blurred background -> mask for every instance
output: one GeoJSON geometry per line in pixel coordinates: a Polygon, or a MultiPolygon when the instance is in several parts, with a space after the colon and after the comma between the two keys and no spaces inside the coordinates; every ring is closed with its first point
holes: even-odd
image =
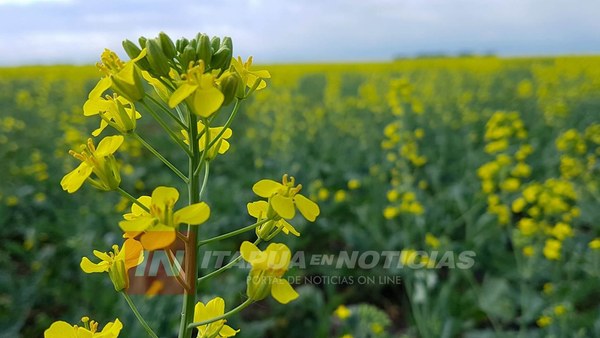
{"type": "MultiPolygon", "coordinates": [[[[82,256],[92,257],[92,249],[106,251],[122,237],[117,224],[129,205],[116,194],[102,193],[87,185],[73,196],[61,190],[59,182],[77,163],[67,152],[86,140],[99,121],[82,116],[82,105],[101,75],[93,65],[107,47],[126,59],[120,41],[167,32],[172,38],[193,37],[199,32],[234,38],[234,55],[253,56],[258,69],[268,69],[273,75],[266,88],[244,103],[234,125],[230,151],[213,162],[207,198],[213,212],[210,221],[202,226],[201,236],[211,237],[253,223],[245,204],[256,199],[250,188],[257,180],[290,174],[303,184],[303,193],[319,203],[322,215],[312,224],[299,217],[292,222],[302,234],[299,238],[277,237],[294,251],[338,256],[341,250],[404,252],[407,259],[416,251],[430,252],[420,269],[383,268],[383,262],[372,269],[318,267],[292,268],[287,275],[307,278],[294,285],[302,297],[285,306],[268,298],[227,321],[245,337],[600,337],[600,209],[600,47],[599,3],[591,0],[571,1],[376,0],[370,1],[151,1],[0,0],[0,171],[4,177],[0,183],[0,337],[39,337],[54,320],[76,323],[85,314],[103,324],[118,317],[124,322],[123,337],[144,337],[144,332],[104,274],[85,275],[78,266],[82,256]],[[474,265],[466,270],[440,266],[431,253],[450,253],[454,260],[464,251],[475,252],[474,265]],[[392,277],[366,286],[355,283],[360,276],[392,277]],[[354,278],[354,283],[313,282],[334,276],[354,278]]],[[[129,139],[117,157],[122,164],[123,187],[136,196],[150,193],[158,185],[178,185],[175,177],[138,143],[129,139]]],[[[179,296],[148,293],[131,296],[160,337],[174,336],[180,310],[179,296]]],[[[199,286],[201,300],[222,296],[230,307],[244,300],[246,269],[232,269],[199,286]]],[[[140,133],[176,164],[185,167],[185,158],[159,133],[160,127],[141,110],[140,133]]],[[[255,238],[249,233],[209,246],[205,250],[237,250],[242,241],[255,238]]]]}

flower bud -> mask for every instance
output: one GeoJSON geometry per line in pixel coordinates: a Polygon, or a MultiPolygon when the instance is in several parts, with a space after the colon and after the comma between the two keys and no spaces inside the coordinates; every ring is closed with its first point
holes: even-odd
{"type": "Polygon", "coordinates": [[[211,68],[216,69],[226,69],[226,66],[231,62],[232,52],[228,47],[224,46],[222,46],[217,52],[213,54],[211,61],[211,68]]]}
{"type": "Polygon", "coordinates": [[[205,34],[199,34],[198,39],[196,50],[197,59],[199,60],[203,60],[205,64],[206,65],[210,65],[211,60],[212,56],[212,49],[209,37],[205,34]]]}
{"type": "Polygon", "coordinates": [[[272,220],[267,221],[267,222],[256,228],[256,233],[259,238],[264,241],[268,241],[273,238],[272,237],[272,231],[276,223],[272,220]]]}
{"type": "Polygon", "coordinates": [[[195,53],[196,55],[195,49],[191,46],[193,45],[189,44],[184,49],[180,56],[180,62],[186,72],[190,62],[193,62],[195,59],[195,53]]]}
{"type": "Polygon", "coordinates": [[[152,69],[159,75],[164,76],[168,76],[170,69],[169,63],[167,58],[164,53],[158,41],[154,39],[151,39],[146,41],[147,54],[147,58],[152,69]]]}
{"type": "Polygon", "coordinates": [[[170,59],[174,58],[176,54],[176,50],[175,45],[169,36],[165,33],[160,31],[159,36],[160,45],[165,55],[168,59],[170,59]]]}
{"type": "MultiPolygon", "coordinates": [[[[122,43],[123,48],[128,56],[131,58],[129,59],[134,59],[138,57],[141,53],[141,49],[131,41],[126,39],[122,43]]],[[[138,59],[137,64],[141,69],[146,70],[150,69],[150,66],[146,58],[143,58],[139,60],[138,59]]]]}
{"type": "Polygon", "coordinates": [[[211,40],[211,47],[213,51],[213,53],[217,51],[220,47],[221,45],[220,38],[216,36],[214,36],[211,40]]]}
{"type": "Polygon", "coordinates": [[[113,284],[116,291],[119,292],[129,287],[129,281],[126,268],[125,267],[125,261],[119,260],[114,262],[114,264],[108,271],[109,277],[113,284]]]}
{"type": "Polygon", "coordinates": [[[104,165],[102,169],[102,182],[105,186],[103,190],[110,191],[116,190],[120,186],[121,180],[119,168],[116,159],[113,155],[110,155],[105,157],[104,165]]]}
{"type": "Polygon", "coordinates": [[[185,38],[181,38],[176,41],[176,48],[179,53],[182,53],[184,49],[188,44],[189,46],[189,40],[185,38]]]}
{"type": "MultiPolygon", "coordinates": [[[[240,76],[236,73],[231,73],[221,80],[220,85],[220,90],[224,96],[224,100],[222,105],[225,106],[229,105],[237,95],[241,82],[240,76]]],[[[243,86],[242,89],[243,91],[243,86]]]]}
{"type": "Polygon", "coordinates": [[[146,38],[142,36],[140,37],[139,37],[138,41],[140,46],[142,47],[140,48],[146,48],[147,38],[146,38]]]}
{"type": "Polygon", "coordinates": [[[256,272],[252,271],[249,275],[247,279],[247,296],[254,301],[258,301],[263,299],[267,297],[270,293],[271,289],[271,281],[272,277],[266,275],[264,271],[258,271],[256,272]]]}

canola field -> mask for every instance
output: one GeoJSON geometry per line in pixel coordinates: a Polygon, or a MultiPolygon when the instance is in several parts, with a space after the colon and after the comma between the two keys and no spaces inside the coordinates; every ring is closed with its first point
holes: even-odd
{"type": "MultiPolygon", "coordinates": [[[[406,60],[373,64],[279,65],[261,67],[269,70],[273,78],[243,106],[232,126],[231,150],[214,161],[207,198],[213,212],[222,216],[201,226],[202,236],[216,236],[234,224],[249,224],[245,204],[252,200],[252,184],[265,177],[280,177],[287,172],[304,184],[303,193],[319,203],[321,214],[315,223],[295,222],[301,237],[287,243],[293,251],[336,256],[343,250],[398,253],[399,260],[417,267],[386,266],[383,261],[368,269],[344,266],[338,269],[320,263],[290,269],[289,274],[302,278],[294,286],[301,298],[281,308],[270,299],[227,321],[243,329],[238,337],[308,337],[410,337],[600,337],[600,57],[518,58],[474,57],[406,60]],[[377,277],[378,283],[352,284],[361,276],[377,277]],[[470,259],[468,266],[457,265],[465,253],[470,259]]],[[[129,311],[106,277],[83,275],[78,263],[94,247],[106,247],[120,238],[122,232],[115,226],[129,204],[116,193],[100,193],[87,186],[73,196],[62,191],[59,182],[74,165],[68,149],[78,149],[98,123],[83,116],[82,106],[99,77],[96,67],[88,66],[0,68],[0,337],[38,337],[55,319],[77,320],[88,311],[101,323],[129,311]]],[[[123,185],[140,196],[160,184],[177,184],[138,142],[128,138],[121,152],[123,185]]],[[[155,291],[133,296],[161,338],[174,336],[180,304],[178,298],[155,291]]],[[[244,297],[246,271],[233,271],[233,275],[217,277],[198,291],[217,290],[225,299],[238,300],[244,297]]],[[[145,336],[132,314],[122,316],[124,337],[145,336]]],[[[148,138],[177,165],[186,163],[166,140],[148,138]]],[[[139,128],[149,135],[160,128],[140,110],[139,128]]],[[[244,238],[230,238],[226,241],[234,252],[244,238]]]]}

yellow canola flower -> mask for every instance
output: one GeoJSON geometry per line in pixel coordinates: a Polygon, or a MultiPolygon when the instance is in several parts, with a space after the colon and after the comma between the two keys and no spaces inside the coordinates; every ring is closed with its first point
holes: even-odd
{"type": "Polygon", "coordinates": [[[275,226],[286,234],[290,233],[296,236],[300,236],[300,233],[288,222],[275,213],[273,209],[269,207],[268,201],[257,201],[246,204],[249,215],[256,218],[258,222],[268,219],[270,220],[256,228],[257,235],[262,238],[268,238],[274,225],[275,226]]]}
{"type": "Polygon", "coordinates": [[[174,211],[175,204],[179,198],[179,193],[175,188],[160,186],[153,191],[152,196],[142,196],[138,198],[138,202],[146,207],[148,212],[136,203],[132,203],[131,213],[125,214],[123,221],[119,222],[119,225],[123,231],[127,233],[127,237],[132,238],[141,234],[140,241],[144,248],[148,250],[154,250],[166,248],[174,242],[176,238],[176,231],[178,226],[183,223],[197,225],[205,222],[210,217],[210,209],[205,202],[196,203],[185,207],[177,211],[174,211]]]}
{"type": "Polygon", "coordinates": [[[252,65],[253,59],[251,55],[244,63],[239,55],[237,58],[233,58],[231,63],[235,71],[239,74],[242,79],[242,83],[249,88],[253,88],[256,87],[256,90],[260,90],[266,88],[266,82],[264,79],[272,78],[271,77],[270,73],[266,70],[249,71],[252,65]]]}
{"type": "Polygon", "coordinates": [[[551,322],[553,321],[551,317],[544,315],[545,316],[541,316],[536,322],[539,327],[544,327],[548,326],[553,323],[551,322]]]}
{"type": "Polygon", "coordinates": [[[344,320],[351,316],[351,311],[349,308],[342,304],[343,305],[339,305],[334,312],[334,313],[339,319],[344,320]]]}
{"type": "Polygon", "coordinates": [[[218,89],[215,76],[211,73],[205,73],[205,66],[202,59],[197,66],[189,68],[187,74],[184,75],[180,85],[170,97],[167,103],[172,109],[185,100],[191,109],[196,115],[207,118],[213,115],[221,106],[224,100],[224,94],[218,89]]]}
{"type": "Polygon", "coordinates": [[[600,238],[596,238],[591,241],[590,241],[588,245],[590,249],[595,250],[600,250],[600,238]]]}
{"type": "Polygon", "coordinates": [[[551,235],[553,236],[559,240],[563,240],[567,237],[572,237],[573,235],[573,231],[571,226],[567,224],[562,222],[558,222],[550,231],[551,235]]]}
{"type": "Polygon", "coordinates": [[[86,273],[95,273],[108,272],[110,278],[116,290],[120,291],[129,287],[128,270],[142,263],[144,258],[142,245],[137,241],[133,239],[127,239],[124,243],[121,250],[117,245],[112,246],[113,251],[107,253],[94,250],[93,254],[102,261],[98,263],[92,263],[87,257],[83,257],[80,263],[81,269],[86,273]]]}
{"type": "Polygon", "coordinates": [[[136,120],[142,117],[141,116],[132,103],[123,97],[115,95],[111,96],[107,95],[105,98],[101,97],[101,93],[97,93],[93,90],[89,96],[83,107],[84,112],[84,116],[100,115],[101,119],[100,123],[100,127],[92,132],[92,136],[98,136],[109,124],[121,133],[126,134],[134,130],[136,126],[136,120]]]}
{"type": "Polygon", "coordinates": [[[556,260],[560,259],[561,250],[562,244],[559,240],[551,239],[547,239],[544,246],[543,251],[544,256],[549,260],[556,260]]]}
{"type": "MultiPolygon", "coordinates": [[[[232,131],[229,127],[223,131],[224,127],[210,127],[209,129],[208,142],[209,146],[214,141],[214,145],[210,147],[210,148],[206,155],[206,160],[211,160],[215,158],[217,154],[225,154],[229,150],[230,146],[229,142],[227,140],[233,135],[232,131]]],[[[199,143],[198,141],[200,151],[204,151],[207,143],[207,137],[206,128],[204,124],[200,121],[197,125],[198,132],[200,136],[199,143]]],[[[187,131],[183,130],[181,132],[184,138],[184,142],[189,145],[189,135],[187,131]]]]}
{"type": "Polygon", "coordinates": [[[265,298],[270,294],[280,303],[286,304],[295,299],[299,296],[286,279],[281,278],[287,270],[291,259],[291,253],[289,249],[286,245],[278,243],[273,243],[268,246],[265,251],[262,251],[251,242],[245,241],[241,244],[240,253],[244,260],[250,263],[252,266],[247,282],[247,293],[248,297],[254,300],[261,300],[265,298]]]}
{"type": "Polygon", "coordinates": [[[88,140],[87,144],[81,146],[81,153],[77,153],[72,150],[68,153],[82,162],[79,166],[69,173],[65,175],[61,181],[61,185],[64,190],[70,193],[77,191],[83,185],[84,181],[89,180],[92,185],[99,189],[108,191],[116,189],[120,184],[121,180],[116,160],[113,155],[123,142],[124,137],[119,135],[106,137],[102,139],[96,148],[91,138],[88,140]],[[92,173],[96,174],[96,179],[89,178],[92,173]]]}
{"type": "Polygon", "coordinates": [[[82,318],[83,326],[71,325],[67,322],[61,321],[54,322],[44,333],[44,338],[117,338],[123,326],[117,317],[114,322],[110,322],[106,324],[102,331],[98,332],[98,323],[94,321],[90,321],[87,317],[82,318]]]}
{"type": "Polygon", "coordinates": [[[295,215],[296,207],[306,219],[313,222],[321,212],[317,204],[299,193],[303,185],[295,185],[295,180],[293,176],[288,179],[288,175],[286,173],[282,179],[282,183],[267,179],[263,179],[255,184],[252,189],[258,196],[269,199],[269,203],[275,212],[284,219],[292,219],[295,215]]]}
{"type": "Polygon", "coordinates": [[[435,249],[437,249],[440,245],[440,241],[437,237],[430,233],[427,233],[425,237],[425,243],[429,246],[435,249]]]}
{"type": "MultiPolygon", "coordinates": [[[[194,313],[194,322],[200,322],[209,320],[220,316],[225,313],[225,301],[220,297],[216,297],[205,304],[199,301],[195,306],[194,313]]],[[[226,324],[226,319],[221,319],[209,324],[198,326],[198,338],[210,338],[233,337],[241,330],[235,330],[226,324]]]]}
{"type": "Polygon", "coordinates": [[[102,93],[111,88],[118,94],[125,97],[128,100],[134,102],[142,99],[145,93],[142,82],[140,70],[135,63],[146,56],[146,49],[143,49],[137,57],[127,62],[121,61],[119,57],[112,51],[105,49],[101,56],[101,62],[96,65],[106,76],[100,80],[90,94],[94,96],[101,96],[102,93]]]}
{"type": "Polygon", "coordinates": [[[350,179],[347,184],[349,190],[355,190],[361,187],[361,182],[357,179],[350,179]]]}

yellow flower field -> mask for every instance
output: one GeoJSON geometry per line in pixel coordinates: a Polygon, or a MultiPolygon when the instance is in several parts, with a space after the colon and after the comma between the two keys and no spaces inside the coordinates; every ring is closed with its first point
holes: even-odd
{"type": "Polygon", "coordinates": [[[165,101],[163,84],[145,73],[140,83],[127,70],[135,61],[122,62],[106,51],[103,72],[92,66],[38,66],[0,69],[0,235],[0,337],[40,337],[48,327],[55,338],[86,314],[98,321],[85,322],[85,331],[106,331],[122,337],[146,337],[146,332],[116,292],[131,286],[131,298],[159,337],[175,337],[181,310],[179,300],[155,279],[150,289],[129,278],[145,267],[119,251],[99,254],[100,264],[89,260],[93,248],[109,249],[114,243],[124,243],[123,232],[134,233],[148,251],[176,244],[175,230],[180,223],[198,224],[201,257],[222,250],[243,251],[201,271],[213,279],[199,278],[195,322],[199,323],[247,299],[263,301],[225,320],[195,325],[203,335],[248,337],[600,337],[600,106],[600,57],[510,58],[484,57],[406,59],[388,63],[263,65],[234,58],[232,64],[249,96],[228,128],[208,128],[198,120],[195,146],[217,145],[208,154],[211,178],[205,189],[207,204],[173,206],[186,189],[179,175],[167,175],[165,164],[186,169],[187,157],[176,145],[190,145],[190,135],[181,127],[170,138],[159,137],[160,125],[153,120],[145,101],[133,102],[150,87],[172,108],[185,101],[200,118],[214,115],[227,100],[198,65],[187,70],[177,90],[165,101]],[[214,244],[213,237],[254,222],[255,231],[214,244]],[[288,264],[278,270],[264,262],[273,251],[288,264]],[[357,252],[358,264],[336,264],[343,255],[357,252]],[[272,239],[276,235],[281,244],[260,248],[251,241],[272,239]],[[113,85],[125,93],[117,98],[98,93],[113,85]],[[133,205],[126,194],[108,192],[123,188],[138,199],[133,205]],[[227,274],[212,272],[236,259],[227,274]],[[107,120],[99,118],[96,107],[106,107],[107,120]],[[116,136],[140,131],[145,138],[116,136]],[[165,158],[156,160],[146,142],[165,158]],[[244,282],[249,273],[260,280],[244,282]]]}

